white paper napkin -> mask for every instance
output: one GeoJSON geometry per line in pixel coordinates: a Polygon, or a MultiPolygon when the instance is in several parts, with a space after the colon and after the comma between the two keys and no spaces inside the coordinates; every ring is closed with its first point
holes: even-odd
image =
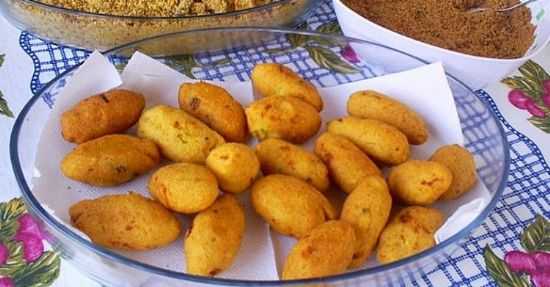
{"type": "MultiPolygon", "coordinates": [[[[72,144],[65,142],[61,135],[59,122],[61,113],[86,97],[118,87],[129,89],[144,94],[148,108],[159,103],[177,106],[177,94],[180,83],[194,81],[158,61],[138,52],[132,57],[121,76],[105,57],[96,52],[79,69],[56,99],[56,104],[41,136],[35,163],[37,171],[33,191],[39,201],[48,206],[53,214],[66,224],[70,224],[68,210],[71,205],[83,199],[98,197],[102,195],[124,193],[131,190],[148,196],[146,184],[150,174],[142,176],[131,182],[115,188],[95,188],[66,178],[60,173],[59,165],[64,156],[74,148],[72,144]]],[[[412,158],[426,159],[440,146],[446,144],[463,144],[463,137],[453,97],[441,64],[432,64],[413,70],[338,86],[320,89],[326,107],[322,114],[324,123],[332,119],[345,116],[348,95],[359,90],[374,89],[392,96],[405,103],[422,115],[428,124],[431,137],[425,145],[412,147],[412,158]]],[[[276,280],[283,260],[296,240],[272,232],[259,216],[253,211],[248,200],[249,196],[247,192],[239,197],[246,207],[247,228],[239,255],[231,268],[219,275],[224,278],[258,280],[276,280]]],[[[488,201],[489,194],[481,183],[472,191],[458,201],[438,203],[437,207],[450,217],[444,226],[437,232],[437,240],[443,240],[451,236],[480,212],[488,201]],[[477,199],[470,206],[466,204],[477,199]]],[[[178,241],[164,248],[145,252],[119,252],[127,257],[159,267],[184,272],[185,266],[182,237],[178,241]]],[[[254,99],[250,82],[214,82],[226,89],[244,106],[249,105],[254,99]]],[[[189,226],[189,217],[181,216],[183,227],[189,226]]],[[[314,138],[304,145],[311,150],[314,138]]],[[[345,194],[340,193],[336,196],[342,201],[345,194]]],[[[366,266],[373,266],[377,263],[372,261],[366,266]]]]}

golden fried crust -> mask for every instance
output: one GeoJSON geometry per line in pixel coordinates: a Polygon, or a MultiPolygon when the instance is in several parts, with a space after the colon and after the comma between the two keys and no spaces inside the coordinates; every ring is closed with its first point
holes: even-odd
{"type": "Polygon", "coordinates": [[[221,135],[229,142],[246,142],[248,138],[248,131],[243,107],[224,89],[218,86],[202,82],[197,83],[186,83],[181,85],[179,91],[179,104],[182,109],[199,119],[221,135]]]}
{"type": "Polygon", "coordinates": [[[245,111],[247,118],[248,126],[251,134],[259,140],[262,141],[268,138],[277,138],[298,144],[302,144],[315,135],[319,130],[321,126],[321,118],[317,110],[307,103],[297,98],[291,97],[267,97],[252,103],[245,111]]]}
{"type": "Polygon", "coordinates": [[[354,144],[349,140],[344,137],[329,133],[324,133],[317,139],[315,147],[315,152],[325,163],[328,168],[330,176],[337,185],[346,193],[351,193],[367,175],[383,175],[378,167],[372,162],[368,156],[364,153],[354,144]]]}
{"type": "Polygon", "coordinates": [[[218,145],[225,143],[223,137],[203,123],[183,110],[163,105],[158,105],[144,112],[138,123],[138,134],[140,137],[150,139],[156,143],[165,157],[173,161],[179,162],[204,163],[209,153],[218,145]]]}
{"type": "Polygon", "coordinates": [[[255,90],[260,93],[263,97],[270,97],[274,96],[279,97],[295,97],[305,101],[314,107],[318,111],[322,111],[323,107],[323,102],[320,95],[315,87],[309,82],[300,77],[300,76],[290,69],[280,64],[273,63],[257,64],[252,72],[251,77],[255,90]]]}
{"type": "Polygon", "coordinates": [[[392,207],[392,198],[385,180],[379,176],[367,176],[354,190],[345,200],[341,214],[341,219],[352,224],[356,232],[357,244],[352,263],[350,267],[354,268],[362,266],[367,260],[376,246],[379,237],[389,218],[392,207]]]}
{"type": "Polygon", "coordinates": [[[440,148],[431,156],[430,160],[440,163],[450,169],[453,175],[453,180],[451,185],[447,192],[442,195],[440,199],[447,200],[456,199],[473,188],[477,182],[476,167],[473,155],[466,149],[458,145],[448,145],[440,148]]]}
{"type": "Polygon", "coordinates": [[[203,210],[211,206],[219,195],[218,184],[215,175],[206,167],[194,164],[186,163],[179,163],[165,166],[155,172],[149,182],[148,187],[150,194],[167,208],[180,213],[189,214],[195,213],[203,210]]]}
{"type": "Polygon", "coordinates": [[[377,92],[369,90],[357,92],[351,95],[347,104],[348,113],[352,116],[377,120],[387,123],[397,128],[406,135],[410,144],[419,145],[425,143],[428,139],[429,135],[427,127],[424,120],[414,111],[404,104],[396,100],[377,92]]]}
{"type": "Polygon", "coordinates": [[[259,173],[260,168],[260,164],[256,155],[252,149],[244,144],[232,143],[228,143],[219,146],[210,153],[206,160],[207,167],[214,172],[219,182],[221,188],[226,192],[239,193],[244,191],[250,187],[259,173]]]}
{"type": "Polygon", "coordinates": [[[276,173],[288,175],[296,177],[305,181],[312,185],[320,191],[325,192],[329,187],[328,170],[324,163],[314,154],[307,151],[300,147],[279,139],[267,139],[256,146],[256,153],[260,161],[263,173],[267,175],[276,173]]]}
{"type": "Polygon", "coordinates": [[[105,247],[122,250],[150,250],[167,245],[177,239],[181,231],[180,223],[174,214],[155,201],[146,198],[138,194],[130,192],[129,194],[104,196],[97,199],[81,201],[71,206],[69,212],[72,225],[86,234],[95,243],[105,247]]]}
{"type": "Polygon", "coordinates": [[[290,176],[282,175],[270,175],[259,180],[253,185],[251,195],[253,207],[260,216],[275,230],[282,234],[301,238],[305,236],[314,228],[327,220],[336,218],[336,213],[333,207],[326,197],[312,186],[301,180],[290,176]]]}
{"type": "Polygon", "coordinates": [[[192,225],[188,231],[184,244],[184,250],[186,257],[187,271],[189,274],[205,276],[213,276],[225,270],[231,266],[238,253],[245,230],[245,218],[244,211],[237,199],[232,194],[226,194],[221,197],[210,207],[206,210],[199,213],[194,219],[192,225]]]}
{"type": "Polygon", "coordinates": [[[378,261],[383,264],[390,263],[416,254],[435,246],[434,234],[444,221],[444,216],[439,210],[432,208],[428,208],[417,206],[413,206],[402,209],[394,216],[381,234],[379,241],[377,257],[378,261]]]}
{"type": "Polygon", "coordinates": [[[441,197],[449,188],[452,182],[453,178],[452,172],[445,166],[437,162],[429,161],[411,160],[393,168],[390,172],[388,179],[390,189],[393,195],[397,197],[400,201],[409,205],[431,205],[441,197]]]}
{"type": "Polygon", "coordinates": [[[422,227],[426,232],[434,233],[441,227],[444,222],[444,215],[438,209],[419,206],[411,206],[403,208],[396,213],[395,217],[392,217],[392,222],[396,222],[409,223],[413,222],[418,225],[422,227]]]}
{"type": "Polygon", "coordinates": [[[152,141],[127,135],[109,135],[78,145],[75,149],[65,156],[61,163],[61,171],[66,177],[95,186],[116,186],[129,181],[151,170],[160,163],[160,155],[157,147],[152,141]]]}
{"type": "Polygon", "coordinates": [[[404,162],[408,160],[410,156],[410,147],[405,135],[396,128],[381,121],[366,119],[362,119],[355,117],[347,117],[332,121],[328,125],[328,132],[346,137],[353,142],[374,160],[390,165],[396,165],[404,162]]]}
{"type": "Polygon", "coordinates": [[[282,279],[284,280],[314,278],[334,275],[342,273],[347,269],[351,262],[354,251],[355,241],[355,234],[352,226],[348,222],[332,220],[320,225],[314,229],[305,237],[300,240],[292,249],[287,257],[283,268],[282,279]]]}
{"type": "Polygon", "coordinates": [[[62,136],[68,141],[79,144],[106,135],[123,132],[135,124],[138,120],[145,106],[145,100],[143,95],[127,90],[116,89],[84,99],[75,106],[62,114],[61,119],[62,136]]]}

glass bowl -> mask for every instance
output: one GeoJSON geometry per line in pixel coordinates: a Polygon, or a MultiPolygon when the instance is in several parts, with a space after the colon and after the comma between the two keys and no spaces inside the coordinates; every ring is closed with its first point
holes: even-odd
{"type": "MultiPolygon", "coordinates": [[[[491,196],[489,204],[471,223],[451,237],[432,248],[414,256],[390,264],[323,278],[292,281],[247,281],[191,276],[176,270],[171,270],[132,260],[110,250],[94,245],[70,229],[49,213],[33,194],[34,158],[41,132],[52,108],[46,103],[55,103],[56,96],[75,72],[76,66],[56,78],[26,104],[16,121],[10,140],[10,151],[13,169],[30,212],[40,219],[44,227],[52,236],[52,244],[62,255],[64,259],[95,280],[107,286],[180,286],[193,283],[203,286],[313,286],[382,286],[411,281],[432,270],[441,262],[445,262],[467,239],[469,234],[483,222],[500,198],[504,189],[510,163],[508,145],[499,122],[486,103],[458,79],[448,74],[448,80],[454,95],[467,147],[475,156],[479,178],[486,186],[491,196]]],[[[361,40],[332,35],[267,28],[228,28],[224,29],[190,31],[158,36],[122,46],[105,53],[117,67],[123,67],[129,55],[138,50],[155,57],[172,67],[193,78],[215,80],[248,80],[250,71],[257,62],[275,62],[287,65],[317,85],[326,87],[406,70],[427,64],[424,60],[392,48],[361,40]],[[183,54],[175,56],[177,49],[176,44],[170,56],[154,52],[161,43],[186,43],[210,35],[217,35],[217,41],[211,46],[206,44],[201,52],[189,53],[189,48],[179,45],[183,54]],[[368,47],[371,52],[367,58],[359,59],[351,47],[368,47]],[[219,51],[220,45],[226,46],[219,51]]]]}
{"type": "Polygon", "coordinates": [[[55,42],[90,49],[97,49],[102,51],[134,41],[156,35],[187,30],[220,27],[253,26],[292,26],[305,20],[310,14],[323,1],[311,0],[282,0],[252,8],[228,13],[198,16],[154,17],[134,17],[107,15],[90,13],[48,5],[36,0],[6,0],[0,2],[0,11],[14,26],[55,42]]]}

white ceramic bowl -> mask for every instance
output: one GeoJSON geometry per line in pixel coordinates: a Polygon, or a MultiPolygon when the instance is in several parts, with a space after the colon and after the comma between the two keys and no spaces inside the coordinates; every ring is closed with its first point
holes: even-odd
{"type": "MultiPolygon", "coordinates": [[[[536,27],[536,41],[524,57],[513,59],[501,59],[481,57],[469,55],[434,46],[405,36],[392,31],[366,19],[348,7],[340,0],[333,0],[336,15],[344,34],[351,37],[368,40],[392,47],[432,62],[442,62],[448,72],[457,76],[474,89],[483,88],[489,84],[499,81],[516,69],[529,59],[538,54],[550,41],[550,17],[546,15],[550,7],[547,1],[539,1],[530,5],[533,17],[533,22],[536,27]]],[[[371,54],[370,50],[360,47],[354,47],[357,53],[363,56],[371,54]]],[[[379,59],[384,62],[392,62],[385,59],[379,59]]]]}

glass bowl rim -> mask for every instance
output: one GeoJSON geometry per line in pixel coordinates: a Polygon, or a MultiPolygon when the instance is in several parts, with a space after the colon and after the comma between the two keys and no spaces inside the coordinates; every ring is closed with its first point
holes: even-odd
{"type": "MultiPolygon", "coordinates": [[[[463,229],[434,247],[412,256],[395,262],[366,269],[353,271],[341,274],[317,278],[294,280],[246,280],[203,277],[170,270],[154,266],[125,257],[113,251],[95,244],[83,238],[68,228],[48,213],[34,196],[25,179],[19,157],[18,141],[22,125],[28,113],[38,99],[55,83],[80,67],[83,62],[65,71],[49,82],[25,104],[15,121],[10,138],[10,156],[12,168],[24,199],[29,205],[30,211],[49,225],[75,242],[81,247],[117,263],[159,276],[196,283],[232,286],[287,286],[301,284],[310,284],[329,283],[337,281],[354,279],[387,271],[407,265],[423,258],[437,254],[445,248],[462,240],[476,228],[480,226],[492,211],[501,198],[507,183],[510,166],[509,144],[504,130],[496,114],[487,103],[480,99],[470,87],[454,76],[446,72],[446,76],[455,81],[479,100],[487,110],[497,126],[503,143],[504,157],[504,166],[503,175],[494,196],[481,213],[463,229]]],[[[412,58],[424,64],[429,64],[429,62],[406,52],[381,44],[369,41],[338,35],[278,28],[254,27],[229,27],[227,28],[209,28],[170,33],[147,38],[125,44],[103,52],[107,56],[113,55],[116,51],[132,47],[144,42],[166,37],[204,32],[264,32],[278,34],[295,34],[318,37],[347,42],[377,46],[412,58]]]]}
{"type": "MultiPolygon", "coordinates": [[[[296,0],[281,0],[262,5],[240,10],[221,13],[202,15],[193,15],[171,16],[130,16],[107,14],[83,11],[81,10],[66,8],[44,3],[37,0],[13,0],[16,1],[21,1],[26,2],[31,5],[39,6],[49,10],[67,14],[71,14],[77,16],[91,17],[106,18],[110,20],[116,19],[125,20],[149,20],[153,21],[158,20],[173,20],[196,19],[202,19],[212,17],[228,17],[241,15],[264,10],[268,10],[279,5],[283,5],[296,0]]],[[[318,0],[305,0],[314,3],[318,0]]]]}

